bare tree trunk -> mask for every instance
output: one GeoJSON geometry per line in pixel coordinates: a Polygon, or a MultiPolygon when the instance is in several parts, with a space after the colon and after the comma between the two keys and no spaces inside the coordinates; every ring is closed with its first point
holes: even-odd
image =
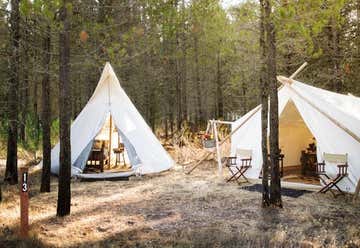
{"type": "Polygon", "coordinates": [[[181,35],[182,63],[182,74],[181,72],[182,80],[182,96],[183,114],[181,122],[188,119],[187,102],[187,57],[186,40],[186,36],[185,32],[186,27],[185,14],[185,0],[182,0],[181,9],[182,7],[182,31],[181,35]]]}
{"type": "Polygon", "coordinates": [[[8,130],[7,151],[7,156],[5,176],[5,180],[10,184],[17,184],[18,180],[17,161],[17,154],[18,118],[18,99],[19,77],[19,73],[20,55],[19,51],[20,31],[20,19],[19,4],[19,0],[11,0],[10,29],[10,43],[12,47],[12,53],[10,59],[10,76],[9,85],[8,106],[9,126],[8,130]]]}
{"type": "Polygon", "coordinates": [[[204,120],[203,116],[203,112],[201,98],[201,85],[199,67],[199,59],[198,42],[198,38],[196,34],[195,33],[194,40],[194,46],[195,66],[195,73],[196,93],[196,119],[197,125],[201,125],[204,120]]]}
{"type": "MultiPolygon", "coordinates": [[[[19,132],[19,138],[22,142],[26,142],[26,125],[28,109],[29,95],[29,71],[28,67],[30,66],[29,63],[29,42],[30,44],[29,35],[29,30],[27,27],[24,31],[23,44],[24,57],[23,66],[23,76],[20,94],[20,114],[21,118],[19,132]]],[[[28,18],[25,18],[25,22],[29,23],[28,25],[30,25],[28,18]]]]}
{"type": "Polygon", "coordinates": [[[50,98],[50,71],[49,73],[50,68],[51,50],[50,51],[51,45],[51,40],[50,36],[51,30],[50,24],[48,24],[46,30],[46,36],[43,42],[44,55],[43,60],[43,65],[44,73],[42,83],[42,123],[43,135],[42,139],[43,147],[43,163],[41,184],[40,191],[43,192],[50,192],[50,182],[51,160],[51,148],[50,131],[51,133],[50,124],[51,119],[50,98]]]}
{"type": "Polygon", "coordinates": [[[333,70],[334,74],[333,83],[333,89],[337,92],[341,92],[343,88],[342,75],[341,67],[340,62],[341,64],[341,58],[340,39],[340,33],[337,27],[336,26],[336,21],[332,17],[331,24],[332,22],[331,29],[331,35],[332,41],[331,39],[332,47],[332,54],[333,70]]]}
{"type": "Polygon", "coordinates": [[[221,58],[220,51],[218,51],[217,54],[217,81],[216,79],[217,93],[216,95],[217,99],[217,107],[216,105],[217,111],[217,118],[222,118],[224,117],[223,96],[222,82],[221,73],[221,58]]]}
{"type": "Polygon", "coordinates": [[[165,136],[165,140],[169,139],[168,138],[168,121],[166,117],[164,120],[165,129],[164,127],[165,136]]]}
{"type": "Polygon", "coordinates": [[[262,141],[262,156],[263,160],[262,169],[262,183],[263,187],[262,198],[262,207],[266,207],[270,205],[269,194],[269,173],[268,168],[269,170],[268,157],[268,146],[267,148],[268,140],[268,86],[266,78],[266,73],[267,75],[265,60],[266,62],[266,51],[265,36],[264,19],[264,15],[265,9],[264,0],[260,0],[261,15],[260,18],[260,45],[261,63],[260,76],[261,98],[261,102],[262,106],[261,111],[261,119],[262,141]]]}
{"type": "MultiPolygon", "coordinates": [[[[177,130],[181,130],[181,124],[183,113],[183,106],[182,99],[183,99],[182,95],[184,94],[182,91],[182,84],[180,60],[178,56],[176,56],[175,59],[175,70],[176,80],[176,93],[175,91],[176,97],[177,107],[176,126],[177,130]]],[[[177,28],[175,37],[176,41],[176,45],[175,50],[177,50],[181,49],[180,44],[180,40],[178,30],[177,28]]],[[[176,4],[175,4],[174,8],[177,8],[176,4]]]]}
{"type": "Polygon", "coordinates": [[[281,188],[279,168],[279,128],[278,105],[278,97],[276,73],[276,43],[275,28],[272,19],[271,7],[270,0],[265,0],[265,28],[267,37],[266,41],[268,46],[267,47],[267,79],[269,82],[270,104],[270,149],[271,171],[270,194],[270,201],[271,205],[278,207],[282,207],[281,192],[281,188]]]}
{"type": "Polygon", "coordinates": [[[241,102],[242,104],[242,113],[245,114],[248,112],[247,101],[247,97],[246,99],[247,93],[247,87],[245,82],[243,82],[241,86],[242,94],[243,97],[241,102]]]}
{"type": "Polygon", "coordinates": [[[69,106],[70,100],[70,80],[69,69],[70,47],[70,25],[68,15],[68,4],[71,1],[63,0],[63,5],[61,9],[60,18],[63,26],[59,36],[60,61],[59,62],[60,66],[59,75],[59,88],[60,92],[59,97],[60,141],[60,162],[59,181],[58,192],[57,215],[60,216],[70,215],[71,197],[71,192],[70,188],[71,184],[71,153],[70,130],[70,122],[71,106],[69,106]]]}

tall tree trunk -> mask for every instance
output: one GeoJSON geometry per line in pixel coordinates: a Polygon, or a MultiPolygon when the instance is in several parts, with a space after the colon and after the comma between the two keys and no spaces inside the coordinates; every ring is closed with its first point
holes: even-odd
{"type": "Polygon", "coordinates": [[[164,127],[165,136],[165,140],[169,139],[168,138],[168,119],[166,118],[164,119],[164,123],[165,129],[164,127]]]}
{"type": "Polygon", "coordinates": [[[59,216],[70,215],[71,197],[71,192],[70,188],[71,184],[71,153],[70,130],[70,122],[71,106],[69,106],[70,100],[70,80],[69,69],[70,47],[70,26],[68,14],[68,6],[71,2],[67,0],[63,0],[63,5],[61,8],[60,19],[63,25],[59,37],[60,60],[59,63],[59,108],[60,130],[60,161],[59,182],[58,191],[57,214],[59,216]]]}
{"type": "MultiPolygon", "coordinates": [[[[181,72],[181,68],[180,64],[181,62],[178,56],[176,54],[175,61],[175,65],[176,85],[176,97],[177,107],[176,126],[177,130],[181,130],[181,124],[183,113],[183,106],[182,99],[183,99],[182,95],[184,94],[182,91],[182,83],[181,72]]],[[[180,45],[179,36],[178,30],[176,30],[176,45],[175,50],[174,52],[181,49],[180,45]]],[[[177,7],[176,5],[175,8],[177,7]]]]}
{"type": "Polygon", "coordinates": [[[338,27],[337,29],[337,24],[335,19],[333,17],[331,20],[332,25],[331,26],[331,35],[332,41],[331,39],[332,47],[332,55],[333,69],[334,77],[332,81],[333,81],[333,89],[337,92],[341,92],[343,87],[343,85],[340,65],[341,67],[341,60],[340,39],[340,33],[338,27]]]}
{"type": "Polygon", "coordinates": [[[188,119],[187,102],[187,59],[186,38],[186,33],[185,35],[186,30],[185,11],[185,0],[182,0],[181,8],[182,16],[182,25],[181,40],[182,60],[182,71],[181,75],[182,79],[182,97],[183,113],[182,120],[180,121],[186,120],[188,119]]]}
{"type": "MultiPolygon", "coordinates": [[[[20,100],[19,102],[21,107],[20,108],[21,114],[20,112],[21,118],[19,132],[19,138],[22,142],[26,142],[26,125],[28,109],[29,95],[29,45],[30,41],[29,36],[29,30],[27,27],[24,31],[23,44],[24,57],[23,66],[23,77],[20,96],[20,100]]],[[[30,24],[29,19],[25,17],[25,21],[29,26],[30,24]]]]}
{"type": "Polygon", "coordinates": [[[265,0],[265,27],[267,38],[266,40],[267,44],[267,79],[269,82],[270,104],[270,149],[271,171],[270,194],[270,201],[271,205],[278,207],[282,207],[281,192],[281,188],[279,168],[279,128],[278,105],[278,97],[276,73],[276,44],[275,27],[272,18],[271,7],[270,0],[265,0]]]}
{"type": "Polygon", "coordinates": [[[196,119],[197,125],[201,125],[204,119],[203,116],[203,112],[201,98],[201,83],[200,79],[199,62],[198,40],[198,38],[196,34],[195,33],[194,40],[194,46],[195,66],[195,72],[196,96],[196,119]]]}
{"type": "MultiPolygon", "coordinates": [[[[247,101],[248,101],[246,97],[247,95],[247,86],[245,82],[243,82],[241,86],[242,94],[243,97],[242,98],[241,105],[242,103],[242,113],[245,114],[249,111],[248,110],[247,105],[248,107],[247,101]]],[[[264,66],[263,64],[262,66],[264,66]]]]}
{"type": "Polygon", "coordinates": [[[51,30],[50,24],[48,24],[46,30],[46,36],[43,42],[44,55],[43,60],[43,65],[44,73],[42,83],[42,123],[43,135],[42,139],[43,147],[43,161],[42,176],[40,192],[50,192],[50,182],[51,160],[51,151],[50,128],[51,115],[50,102],[50,71],[49,73],[50,68],[51,50],[50,51],[51,45],[51,40],[50,36],[51,30]]]}
{"type": "Polygon", "coordinates": [[[260,0],[261,15],[260,18],[260,41],[259,39],[260,47],[261,63],[260,76],[261,98],[261,103],[262,105],[261,110],[261,114],[262,150],[262,156],[263,160],[262,169],[262,183],[263,187],[262,196],[262,207],[266,207],[270,205],[269,194],[269,173],[268,168],[269,170],[268,155],[268,146],[267,148],[268,142],[268,86],[266,78],[267,73],[266,68],[266,54],[265,33],[264,20],[265,6],[264,0],[260,0]]]}
{"type": "Polygon", "coordinates": [[[217,54],[217,77],[216,81],[217,91],[216,95],[217,99],[217,107],[216,105],[217,111],[217,118],[222,118],[224,117],[223,104],[223,92],[222,87],[221,68],[221,58],[220,51],[218,51],[217,54]]]}
{"type": "Polygon", "coordinates": [[[10,72],[9,89],[8,102],[8,106],[9,126],[8,130],[7,151],[7,156],[5,176],[5,180],[10,184],[17,184],[18,180],[17,163],[17,153],[18,119],[18,99],[19,77],[19,73],[20,55],[19,51],[20,31],[20,19],[19,4],[19,0],[11,0],[10,28],[10,43],[12,47],[12,53],[10,59],[10,66],[9,64],[10,72]]]}

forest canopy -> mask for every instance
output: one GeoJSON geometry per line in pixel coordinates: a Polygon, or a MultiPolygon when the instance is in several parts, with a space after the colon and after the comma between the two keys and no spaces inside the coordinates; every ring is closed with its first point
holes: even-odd
{"type": "MultiPolygon", "coordinates": [[[[73,0],[69,5],[70,13],[70,68],[71,90],[71,119],[75,118],[89,99],[98,81],[102,68],[107,60],[111,63],[120,79],[122,86],[150,126],[155,130],[160,127],[168,132],[178,129],[185,120],[199,126],[204,125],[208,119],[215,118],[233,120],[248,111],[260,102],[260,91],[259,6],[258,1],[241,1],[225,9],[219,0],[170,0],[132,0],[128,1],[106,0],[73,0]]],[[[360,0],[354,0],[279,0],[273,2],[277,55],[277,74],[289,76],[306,60],[310,65],[300,76],[301,80],[310,84],[338,92],[360,95],[360,0]]],[[[58,136],[58,93],[59,49],[58,36],[61,24],[58,11],[60,3],[56,0],[24,0],[20,2],[19,76],[18,99],[19,109],[19,139],[23,145],[36,150],[39,146],[41,134],[41,83],[43,75],[44,38],[49,37],[51,58],[49,65],[52,132],[52,141],[58,136]]],[[[8,64],[12,54],[9,36],[10,24],[9,19],[11,7],[8,1],[1,0],[0,41],[0,90],[1,140],[6,141],[8,118],[8,92],[11,73],[8,64]]]]}

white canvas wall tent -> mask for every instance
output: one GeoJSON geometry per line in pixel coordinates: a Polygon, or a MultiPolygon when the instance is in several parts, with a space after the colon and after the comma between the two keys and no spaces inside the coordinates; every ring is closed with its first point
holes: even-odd
{"type": "MultiPolygon", "coordinates": [[[[86,105],[71,125],[71,150],[72,176],[81,175],[85,167],[95,138],[99,133],[111,114],[113,123],[126,148],[127,154],[133,169],[143,174],[155,173],[167,170],[173,166],[174,162],[162,146],[122,88],[117,77],[110,64],[106,63],[99,82],[92,96],[86,105]]],[[[59,173],[59,143],[52,149],[51,156],[51,171],[54,175],[59,173]]],[[[101,178],[101,175],[96,176],[101,178]]]]}
{"type": "MultiPolygon", "coordinates": [[[[300,164],[301,151],[306,149],[307,145],[315,139],[317,147],[317,161],[323,161],[323,153],[348,154],[349,174],[339,185],[344,191],[354,192],[360,176],[360,103],[357,97],[340,94],[321,89],[287,78],[279,77],[279,81],[283,82],[283,87],[278,91],[279,107],[279,137],[280,147],[285,155],[284,162],[284,166],[300,164]]],[[[261,107],[258,106],[232,124],[232,131],[241,126],[231,137],[231,153],[235,154],[236,148],[247,149],[253,150],[253,167],[247,171],[248,178],[259,178],[262,165],[261,142],[261,107]]],[[[329,165],[326,169],[329,173],[335,175],[338,167],[329,165]]]]}

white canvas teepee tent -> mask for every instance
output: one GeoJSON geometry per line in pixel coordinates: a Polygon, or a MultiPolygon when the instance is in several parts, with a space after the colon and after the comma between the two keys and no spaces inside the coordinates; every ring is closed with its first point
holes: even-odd
{"type": "MultiPolygon", "coordinates": [[[[168,169],[172,167],[174,163],[173,161],[164,149],[122,88],[110,64],[106,63],[99,82],[91,98],[72,124],[71,129],[71,147],[72,177],[82,173],[85,167],[94,139],[103,127],[106,120],[110,114],[112,117],[113,123],[122,139],[127,150],[127,154],[131,162],[133,168],[139,168],[140,173],[144,174],[160,172],[168,169]]],[[[59,143],[52,149],[51,156],[51,172],[55,174],[59,174],[59,143]]]]}
{"type": "MultiPolygon", "coordinates": [[[[339,185],[345,191],[353,192],[360,177],[360,102],[356,97],[347,95],[340,94],[317,88],[297,81],[279,77],[284,85],[278,92],[279,104],[279,137],[280,147],[285,155],[284,162],[284,166],[300,164],[301,149],[304,150],[315,138],[317,146],[317,157],[318,161],[323,161],[323,152],[330,153],[343,154],[347,153],[349,166],[348,170],[349,176],[342,181],[339,185]]],[[[253,154],[253,167],[247,172],[247,176],[251,178],[258,178],[261,171],[262,164],[261,143],[261,107],[258,106],[231,125],[233,130],[241,126],[231,137],[231,153],[235,155],[236,149],[251,149],[253,154]]],[[[337,171],[337,166],[327,166],[326,171],[336,175],[337,171]]]]}

